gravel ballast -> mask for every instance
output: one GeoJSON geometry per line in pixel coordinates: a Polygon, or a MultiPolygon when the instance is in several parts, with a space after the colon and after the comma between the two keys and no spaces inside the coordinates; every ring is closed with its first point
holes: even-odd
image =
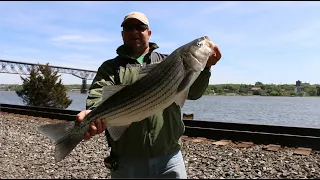
{"type": "MultiPolygon", "coordinates": [[[[109,170],[103,165],[103,160],[109,153],[103,133],[94,137],[89,141],[85,143],[81,143],[61,162],[55,163],[53,155],[54,147],[50,140],[37,132],[37,128],[43,124],[52,123],[58,121],[42,118],[16,115],[4,113],[0,113],[0,178],[69,178],[110,178],[109,170]]],[[[182,151],[185,161],[188,178],[192,179],[215,178],[278,178],[300,178],[320,178],[320,152],[313,150],[309,156],[303,155],[297,155],[293,153],[295,149],[293,148],[282,147],[279,151],[267,151],[263,149],[263,145],[254,145],[248,148],[237,148],[234,143],[224,146],[213,145],[213,140],[209,140],[201,142],[194,142],[190,141],[191,137],[182,139],[183,146],[182,151]]]]}

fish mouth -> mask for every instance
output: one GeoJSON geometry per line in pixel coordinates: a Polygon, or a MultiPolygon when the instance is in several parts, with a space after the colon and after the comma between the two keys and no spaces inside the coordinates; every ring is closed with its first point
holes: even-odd
{"type": "Polygon", "coordinates": [[[214,44],[208,36],[204,36],[203,38],[205,41],[206,45],[212,49],[214,52],[214,44]]]}
{"type": "Polygon", "coordinates": [[[210,41],[212,40],[207,36],[204,36],[203,39],[210,41]]]}

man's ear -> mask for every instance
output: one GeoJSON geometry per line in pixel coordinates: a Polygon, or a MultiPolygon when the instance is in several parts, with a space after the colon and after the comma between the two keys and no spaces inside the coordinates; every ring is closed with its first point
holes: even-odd
{"type": "Polygon", "coordinates": [[[148,30],[148,31],[149,40],[152,33],[152,31],[150,30],[148,30]]]}

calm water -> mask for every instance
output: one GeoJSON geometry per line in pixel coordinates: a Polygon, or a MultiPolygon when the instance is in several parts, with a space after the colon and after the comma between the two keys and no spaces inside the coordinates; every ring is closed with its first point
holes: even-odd
{"type": "MultiPolygon", "coordinates": [[[[187,100],[182,110],[185,113],[194,113],[194,119],[202,120],[226,122],[248,123],[253,124],[260,124],[281,125],[286,126],[309,127],[320,128],[320,97],[271,97],[249,96],[247,97],[243,96],[204,96],[198,100],[193,101],[187,100]]],[[[67,108],[70,110],[81,110],[85,108],[85,100],[88,94],[82,94],[69,91],[68,96],[73,100],[72,104],[67,108]]],[[[24,105],[15,92],[5,91],[0,91],[0,102],[10,104],[24,105]]]]}

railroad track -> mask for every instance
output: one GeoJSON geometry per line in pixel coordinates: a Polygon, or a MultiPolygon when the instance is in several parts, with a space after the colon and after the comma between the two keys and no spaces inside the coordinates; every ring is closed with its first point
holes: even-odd
{"type": "MultiPolygon", "coordinates": [[[[212,121],[190,120],[183,120],[185,125],[185,136],[194,137],[203,137],[217,140],[226,139],[234,141],[249,141],[258,144],[276,144],[291,147],[305,147],[320,150],[320,129],[313,128],[291,127],[280,126],[262,125],[253,124],[231,123],[212,121]]],[[[72,121],[76,119],[76,115],[81,111],[68,110],[64,110],[48,108],[25,106],[6,104],[0,104],[0,112],[5,112],[9,113],[20,114],[38,117],[63,120],[68,121],[72,121]]]]}

